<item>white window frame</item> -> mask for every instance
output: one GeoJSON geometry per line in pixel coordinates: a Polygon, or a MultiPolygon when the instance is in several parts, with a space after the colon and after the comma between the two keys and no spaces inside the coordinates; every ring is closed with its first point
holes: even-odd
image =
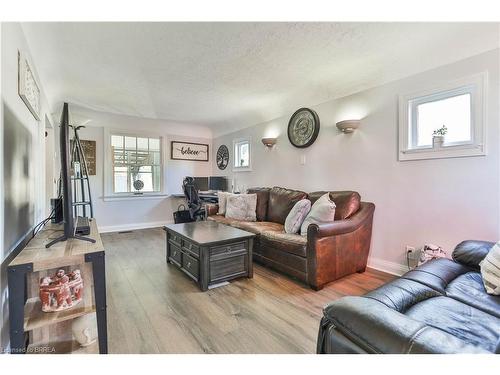
{"type": "Polygon", "coordinates": [[[399,150],[398,155],[399,161],[431,159],[476,156],[486,156],[486,117],[487,95],[487,72],[483,72],[435,87],[430,89],[399,96],[399,150]],[[410,144],[410,133],[416,134],[417,128],[417,119],[415,113],[418,105],[453,97],[464,94],[471,94],[471,140],[466,142],[445,143],[437,149],[432,146],[417,146],[410,144]]]}
{"type": "Polygon", "coordinates": [[[233,140],[233,146],[232,150],[233,156],[233,172],[239,172],[252,171],[252,143],[251,138],[239,138],[233,140]],[[244,142],[248,142],[249,152],[249,163],[248,167],[240,167],[236,166],[236,145],[242,143],[244,142]]]}
{"type": "Polygon", "coordinates": [[[139,131],[132,131],[120,129],[111,129],[105,128],[104,133],[104,172],[104,201],[124,200],[135,199],[157,199],[167,197],[164,179],[166,163],[165,157],[166,141],[165,137],[157,134],[139,131]],[[111,141],[111,135],[137,137],[160,138],[160,191],[152,192],[144,192],[140,194],[132,192],[125,192],[115,193],[113,190],[113,163],[111,141]]]}

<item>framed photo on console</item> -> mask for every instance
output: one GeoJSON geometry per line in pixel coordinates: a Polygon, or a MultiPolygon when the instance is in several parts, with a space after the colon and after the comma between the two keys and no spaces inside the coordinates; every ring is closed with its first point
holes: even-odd
{"type": "Polygon", "coordinates": [[[208,162],[209,158],[209,144],[203,144],[186,142],[172,141],[171,144],[171,160],[183,160],[200,161],[204,161],[208,162]]]}

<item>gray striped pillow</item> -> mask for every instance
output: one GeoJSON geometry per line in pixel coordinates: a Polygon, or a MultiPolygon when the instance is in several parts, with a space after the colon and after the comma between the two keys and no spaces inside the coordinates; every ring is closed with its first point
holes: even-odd
{"type": "Polygon", "coordinates": [[[500,240],[493,247],[486,256],[480,264],[481,273],[484,285],[487,293],[495,295],[500,295],[500,240]]]}

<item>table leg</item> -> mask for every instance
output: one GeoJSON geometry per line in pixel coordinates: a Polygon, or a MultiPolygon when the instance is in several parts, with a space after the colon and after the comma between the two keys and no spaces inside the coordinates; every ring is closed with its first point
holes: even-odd
{"type": "Polygon", "coordinates": [[[26,274],[33,271],[32,263],[8,267],[8,281],[9,303],[10,340],[11,350],[11,354],[22,354],[26,352],[26,341],[24,329],[24,307],[26,300],[26,274]]]}
{"type": "Polygon", "coordinates": [[[252,238],[251,237],[248,241],[248,278],[253,278],[253,245],[254,239],[252,238]]]}
{"type": "Polygon", "coordinates": [[[97,327],[98,331],[99,354],[108,354],[107,329],[106,283],[105,278],[105,256],[104,252],[99,252],[85,255],[85,260],[92,263],[94,286],[94,294],[96,306],[97,327]]]}

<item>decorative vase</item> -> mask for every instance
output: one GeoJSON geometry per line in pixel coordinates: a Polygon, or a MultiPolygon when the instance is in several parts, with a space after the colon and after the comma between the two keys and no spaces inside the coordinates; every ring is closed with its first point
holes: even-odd
{"type": "Polygon", "coordinates": [[[74,339],[83,347],[89,346],[94,343],[97,339],[98,335],[97,331],[96,314],[92,313],[76,318],[72,321],[72,331],[74,339]]]}
{"type": "Polygon", "coordinates": [[[442,135],[434,135],[433,138],[433,148],[441,148],[443,146],[444,140],[445,137],[442,135]]]}

